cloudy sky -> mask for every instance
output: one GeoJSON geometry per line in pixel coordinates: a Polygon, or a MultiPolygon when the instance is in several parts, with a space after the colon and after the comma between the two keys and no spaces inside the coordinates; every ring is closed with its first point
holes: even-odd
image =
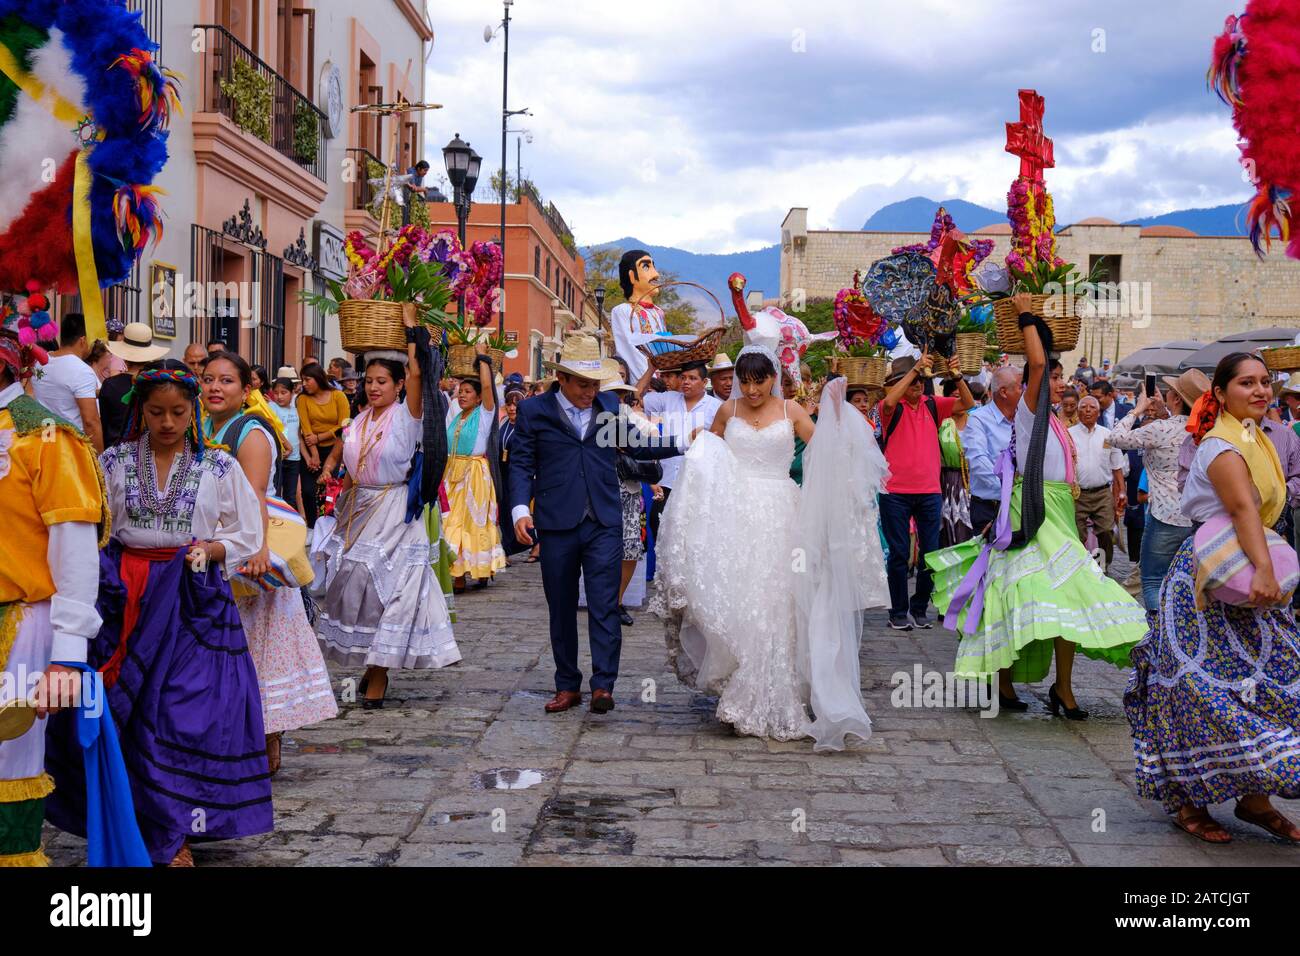
{"type": "MultiPolygon", "coordinates": [[[[773,244],[789,207],[807,206],[812,228],[857,229],[879,206],[912,196],[956,197],[1000,209],[1019,162],[1004,151],[1004,122],[1017,119],[1017,88],[1034,87],[1047,98],[1046,131],[1055,140],[1057,168],[1047,175],[1061,222],[1099,215],[1119,220],[1246,199],[1229,112],[1204,85],[1213,40],[1235,0],[887,0],[517,0],[512,10],[510,107],[531,109],[535,116],[515,118],[534,135],[523,147],[523,171],[560,210],[584,245],[627,236],[701,252],[731,252],[773,244]]],[[[471,142],[493,168],[500,164],[501,38],[485,45],[482,28],[502,17],[499,1],[463,0],[430,5],[437,37],[428,66],[428,98],[446,106],[429,117],[430,161],[455,131],[471,142]]],[[[515,173],[515,136],[510,136],[509,167],[515,173]]]]}

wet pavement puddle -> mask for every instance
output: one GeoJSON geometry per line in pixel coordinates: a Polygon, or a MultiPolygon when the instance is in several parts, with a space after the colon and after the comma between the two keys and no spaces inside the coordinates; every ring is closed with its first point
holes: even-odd
{"type": "Polygon", "coordinates": [[[476,776],[476,789],[489,790],[521,790],[530,788],[540,783],[545,779],[545,775],[542,771],[529,769],[498,769],[481,772],[476,776]]]}

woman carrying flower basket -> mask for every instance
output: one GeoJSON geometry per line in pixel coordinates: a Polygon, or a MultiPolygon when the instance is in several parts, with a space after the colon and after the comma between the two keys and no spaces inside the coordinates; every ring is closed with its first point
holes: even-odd
{"type": "Polygon", "coordinates": [[[457,393],[457,402],[449,408],[446,425],[448,453],[444,482],[450,508],[442,533],[452,552],[451,574],[457,578],[456,592],[464,591],[467,578],[473,578],[476,587],[484,587],[494,574],[508,565],[500,532],[498,494],[488,457],[489,442],[494,430],[496,402],[491,362],[485,341],[476,345],[474,364],[478,377],[462,377],[457,393]]]}

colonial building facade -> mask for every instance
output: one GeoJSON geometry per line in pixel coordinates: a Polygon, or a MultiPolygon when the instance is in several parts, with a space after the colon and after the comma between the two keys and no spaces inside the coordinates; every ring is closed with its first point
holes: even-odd
{"type": "MultiPolygon", "coordinates": [[[[1087,271],[1099,262],[1108,286],[1089,311],[1078,348],[1065,356],[1067,369],[1086,351],[1095,362],[1108,357],[1114,362],[1139,348],[1179,339],[1198,339],[1207,343],[1229,333],[1255,328],[1300,325],[1300,264],[1283,256],[1279,248],[1262,261],[1243,237],[1200,236],[1184,228],[1125,226],[1106,219],[1092,218],[1064,227],[1059,234],[1059,255],[1087,271]]],[[[870,264],[899,246],[926,241],[924,234],[808,230],[808,209],[793,208],[781,226],[781,301],[784,308],[797,307],[799,301],[831,297],[850,284],[855,270],[866,271],[870,264]]],[[[1010,226],[999,224],[974,231],[974,235],[995,240],[994,258],[1000,260],[1010,248],[1010,226]]]]}

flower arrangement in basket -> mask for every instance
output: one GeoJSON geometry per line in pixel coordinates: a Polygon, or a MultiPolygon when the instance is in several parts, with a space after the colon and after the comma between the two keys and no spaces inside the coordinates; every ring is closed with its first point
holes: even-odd
{"type": "Polygon", "coordinates": [[[882,386],[888,371],[888,354],[898,343],[898,330],[889,326],[884,318],[876,314],[861,287],[861,271],[854,273],[853,287],[839,290],[835,298],[833,316],[837,332],[836,347],[830,355],[832,370],[844,375],[851,385],[882,386]]]}
{"type": "Polygon", "coordinates": [[[994,331],[993,322],[993,309],[991,305],[984,303],[964,308],[957,326],[955,337],[955,345],[956,355],[960,362],[962,374],[968,376],[978,375],[981,371],[989,349],[991,335],[994,331]]]}
{"type": "Polygon", "coordinates": [[[1096,280],[1096,272],[1082,278],[1076,266],[1059,257],[1053,200],[1046,188],[1043,171],[1054,166],[1053,142],[1043,134],[1044,99],[1035,90],[1019,90],[1020,121],[1007,124],[1007,151],[1021,158],[1020,172],[1008,193],[1008,217],[1012,230],[1011,250],[1006,257],[1006,279],[982,286],[966,297],[967,305],[992,304],[1001,350],[1022,355],[1024,344],[1011,296],[1026,292],[1033,296],[1031,311],[1048,322],[1057,352],[1069,351],[1076,346],[1081,326],[1079,307],[1081,293],[1096,280]]]}
{"type": "Polygon", "coordinates": [[[467,253],[450,231],[432,232],[414,224],[403,227],[390,242],[374,248],[358,230],[348,234],[343,247],[350,266],[346,281],[327,280],[327,292],[305,291],[299,298],[326,314],[338,314],[344,349],[355,354],[375,350],[406,350],[402,317],[403,307],[416,306],[418,320],[440,332],[447,332],[449,342],[464,338],[470,330],[487,325],[495,311],[501,272],[500,248],[490,243],[475,243],[467,253]],[[467,307],[464,323],[448,313],[448,307],[463,296],[467,307]]]}

